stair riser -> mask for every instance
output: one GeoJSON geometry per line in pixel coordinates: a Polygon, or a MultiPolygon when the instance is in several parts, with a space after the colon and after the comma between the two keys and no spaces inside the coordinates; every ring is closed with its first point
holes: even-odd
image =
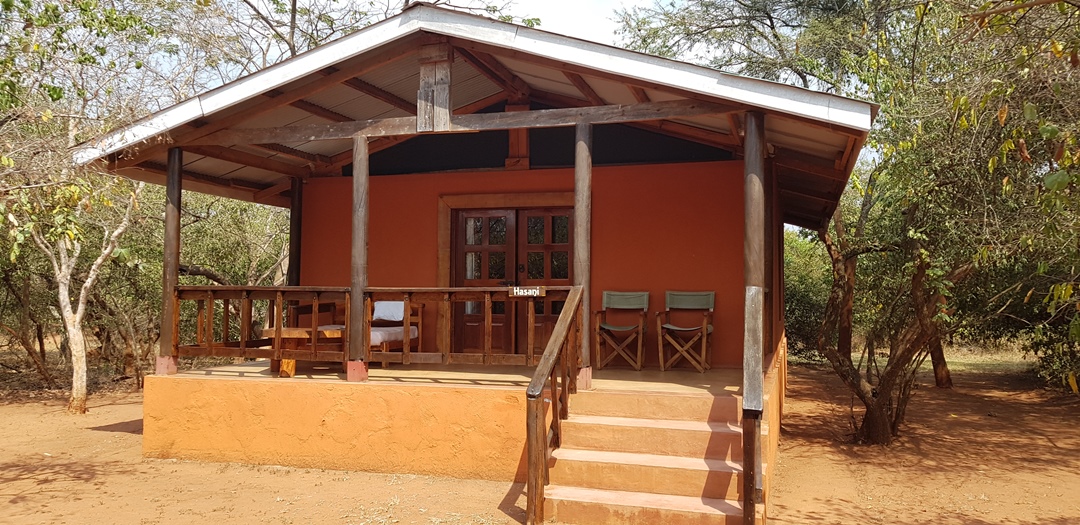
{"type": "Polygon", "coordinates": [[[569,413],[576,414],[651,419],[724,422],[738,423],[741,419],[740,398],[733,396],[688,396],[678,395],[623,393],[596,391],[580,391],[571,397],[569,413]]]}
{"type": "Polygon", "coordinates": [[[741,433],[642,427],[580,423],[571,419],[563,422],[563,437],[562,446],[568,448],[678,456],[698,458],[723,459],[738,461],[742,459],[742,446],[741,433]]]}
{"type": "Polygon", "coordinates": [[[651,508],[630,507],[578,501],[547,499],[545,505],[545,518],[561,523],[579,525],[616,525],[639,524],[688,525],[742,525],[742,514],[736,514],[723,516],[685,511],[651,508]]]}
{"type": "Polygon", "coordinates": [[[561,460],[556,460],[550,471],[550,483],[567,486],[624,491],[737,500],[741,493],[741,477],[737,472],[682,469],[626,464],[561,460]]]}

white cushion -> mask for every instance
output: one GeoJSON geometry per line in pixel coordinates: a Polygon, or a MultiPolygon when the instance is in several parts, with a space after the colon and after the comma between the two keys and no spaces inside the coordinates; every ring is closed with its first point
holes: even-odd
{"type": "MultiPolygon", "coordinates": [[[[370,346],[379,346],[384,342],[403,341],[403,327],[371,327],[370,346]]],[[[410,326],[410,340],[418,337],[418,331],[416,326],[410,326]]]]}
{"type": "Polygon", "coordinates": [[[386,321],[403,321],[404,317],[404,301],[376,301],[374,305],[373,320],[386,321]]]}

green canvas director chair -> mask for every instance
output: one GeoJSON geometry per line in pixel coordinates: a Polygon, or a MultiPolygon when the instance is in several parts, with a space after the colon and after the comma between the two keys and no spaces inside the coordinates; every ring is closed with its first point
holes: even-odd
{"type": "Polygon", "coordinates": [[[712,321],[715,298],[715,292],[689,292],[667,291],[665,295],[665,310],[657,315],[658,348],[660,365],[662,371],[672,368],[680,359],[685,359],[701,373],[710,368],[708,353],[711,333],[713,329],[712,321]],[[672,317],[673,311],[683,311],[688,313],[684,314],[675,313],[678,318],[685,319],[690,318],[694,310],[702,313],[700,325],[684,326],[673,324],[672,317]],[[670,357],[666,349],[667,345],[673,348],[670,357]]]}
{"type": "Polygon", "coordinates": [[[597,352],[597,368],[601,369],[609,363],[617,356],[621,356],[636,370],[641,371],[643,363],[643,352],[646,322],[645,318],[649,303],[649,292],[619,292],[603,291],[602,296],[602,309],[595,313],[594,335],[597,352]],[[608,311],[625,311],[624,316],[632,315],[630,311],[637,311],[637,323],[632,325],[615,325],[608,322],[608,311]],[[631,352],[630,345],[636,342],[636,354],[631,352]],[[604,356],[604,346],[611,348],[610,353],[604,356]]]}

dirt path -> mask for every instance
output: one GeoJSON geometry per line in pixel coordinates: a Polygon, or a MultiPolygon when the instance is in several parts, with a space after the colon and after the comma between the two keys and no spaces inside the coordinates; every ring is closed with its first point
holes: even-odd
{"type": "MultiPolygon", "coordinates": [[[[843,445],[849,431],[849,397],[830,372],[793,366],[769,523],[790,524],[1039,524],[1060,525],[1080,523],[1080,400],[1048,396],[1017,375],[954,373],[958,388],[947,392],[924,386],[914,399],[903,438],[889,449],[843,445]]],[[[0,403],[0,523],[179,524],[193,523],[476,524],[518,523],[524,517],[521,485],[424,477],[142,459],[141,454],[141,395],[111,396],[95,396],[85,418],[66,415],[63,401],[0,403]]]]}
{"type": "Polygon", "coordinates": [[[93,397],[89,415],[75,418],[64,413],[63,401],[3,404],[0,410],[0,524],[176,524],[199,523],[259,524],[322,523],[347,524],[494,524],[517,523],[524,518],[522,487],[506,483],[455,480],[407,475],[392,475],[143,459],[141,455],[142,395],[93,397]]]}
{"type": "Polygon", "coordinates": [[[1060,525],[1080,523],[1080,400],[1074,397],[1056,397],[1034,388],[1022,374],[953,373],[957,387],[950,391],[923,384],[912,403],[902,438],[890,448],[844,445],[851,430],[850,411],[851,397],[829,371],[792,366],[782,434],[781,452],[770,513],[770,523],[793,524],[1027,524],[1060,525]]]}

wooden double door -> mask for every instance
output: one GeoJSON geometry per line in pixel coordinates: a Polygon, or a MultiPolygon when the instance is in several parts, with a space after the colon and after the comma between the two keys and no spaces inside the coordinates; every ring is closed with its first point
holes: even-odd
{"type": "MultiPolygon", "coordinates": [[[[562,286],[571,286],[573,277],[573,208],[541,208],[537,209],[491,209],[459,210],[454,214],[452,239],[453,253],[451,269],[454,287],[562,286]]],[[[506,354],[527,354],[527,303],[520,299],[508,302],[496,301],[492,304],[492,352],[506,354]]],[[[483,346],[484,328],[484,303],[468,302],[455,306],[455,352],[480,352],[483,346]]],[[[534,351],[536,356],[541,355],[565,301],[542,298],[534,301],[534,351]]]]}

